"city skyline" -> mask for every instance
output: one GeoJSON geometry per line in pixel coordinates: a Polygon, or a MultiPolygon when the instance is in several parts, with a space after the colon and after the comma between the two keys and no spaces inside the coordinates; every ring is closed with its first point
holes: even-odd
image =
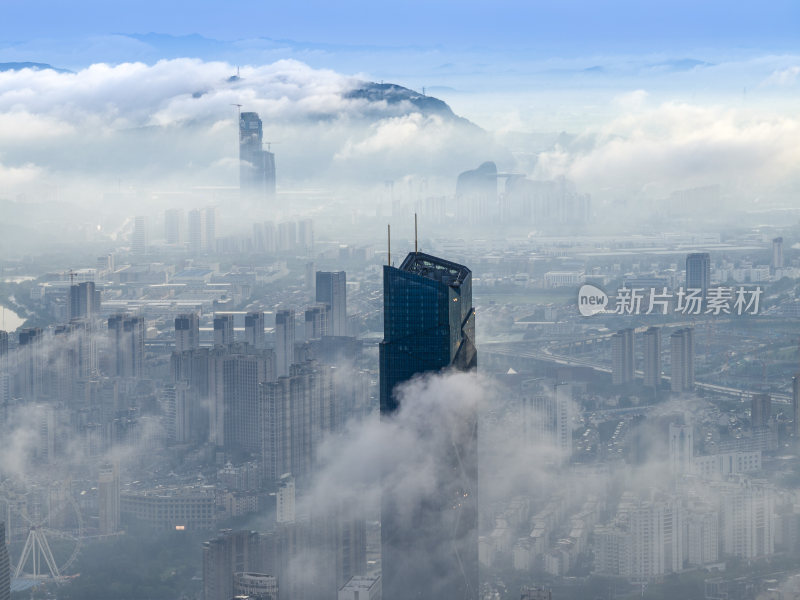
{"type": "Polygon", "coordinates": [[[800,138],[796,96],[800,85],[799,6],[786,0],[758,4],[547,1],[365,3],[137,2],[9,0],[0,29],[0,560],[0,600],[46,596],[55,600],[521,600],[790,600],[800,593],[800,138]]]}

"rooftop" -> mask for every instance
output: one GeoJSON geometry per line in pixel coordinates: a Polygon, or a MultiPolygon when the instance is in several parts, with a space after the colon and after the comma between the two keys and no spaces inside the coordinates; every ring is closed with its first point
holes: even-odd
{"type": "Polygon", "coordinates": [[[412,273],[441,282],[449,286],[458,287],[471,276],[471,271],[465,266],[420,252],[410,252],[401,265],[400,270],[412,273]]]}

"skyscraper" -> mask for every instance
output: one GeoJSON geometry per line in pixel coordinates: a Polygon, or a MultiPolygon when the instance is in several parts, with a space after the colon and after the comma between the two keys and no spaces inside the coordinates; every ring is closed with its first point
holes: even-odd
{"type": "Polygon", "coordinates": [[[288,376],[291,365],[294,361],[295,327],[295,315],[294,310],[278,310],[276,314],[275,336],[276,344],[276,373],[278,377],[288,376]]]}
{"type": "MultiPolygon", "coordinates": [[[[435,492],[400,498],[383,488],[381,533],[383,596],[385,600],[438,599],[478,599],[477,472],[477,414],[464,415],[466,423],[461,431],[469,432],[448,444],[450,454],[441,458],[452,477],[450,482],[442,481],[435,492]]],[[[472,306],[471,271],[464,266],[426,254],[414,252],[409,254],[399,268],[384,265],[384,339],[380,346],[380,410],[382,419],[390,419],[400,407],[394,388],[415,375],[450,368],[463,371],[476,369],[477,355],[474,343],[475,313],[472,306]]]]}
{"type": "Polygon", "coordinates": [[[274,153],[263,150],[263,123],[256,112],[243,112],[240,116],[239,128],[240,168],[240,189],[243,195],[258,199],[274,199],[276,191],[276,181],[275,158],[274,153]]]}
{"type": "Polygon", "coordinates": [[[526,394],[523,398],[523,434],[527,442],[536,444],[544,442],[550,446],[558,462],[568,460],[572,454],[572,432],[571,417],[572,387],[568,384],[557,384],[535,394],[526,394]]]}
{"type": "Polygon", "coordinates": [[[95,288],[94,282],[90,281],[71,285],[69,291],[69,319],[94,318],[100,311],[99,293],[95,288]]]}
{"type": "Polygon", "coordinates": [[[206,250],[210,253],[214,253],[216,250],[216,239],[215,226],[216,218],[215,207],[208,207],[203,210],[204,226],[204,245],[206,250]]]}
{"type": "Polygon", "coordinates": [[[329,434],[339,430],[342,418],[333,383],[334,369],[309,361],[302,364],[292,365],[289,376],[260,386],[259,404],[262,409],[261,450],[266,479],[273,484],[279,482],[282,475],[291,473],[299,489],[306,487],[311,478],[321,442],[329,434]]]}
{"type": "Polygon", "coordinates": [[[189,250],[194,254],[199,254],[202,250],[202,212],[198,209],[194,209],[188,213],[188,226],[189,250]]]}
{"type": "Polygon", "coordinates": [[[633,381],[635,372],[634,329],[628,328],[619,331],[612,336],[612,382],[614,385],[625,384],[633,381]]]}
{"type": "Polygon", "coordinates": [[[234,315],[230,314],[215,314],[213,319],[214,341],[214,345],[227,345],[234,342],[234,315]]]}
{"type": "Polygon", "coordinates": [[[681,425],[670,422],[668,430],[669,458],[671,472],[675,475],[679,475],[688,473],[692,470],[694,453],[693,430],[692,425],[681,425]]]}
{"type": "Polygon", "coordinates": [[[110,364],[110,372],[111,376],[130,377],[139,377],[143,374],[144,353],[145,323],[143,318],[119,313],[108,318],[108,329],[110,340],[111,359],[110,364]]]}
{"type": "Polygon", "coordinates": [[[147,250],[146,219],[144,216],[136,216],[134,220],[134,228],[132,242],[132,252],[135,254],[145,254],[147,250]]]}
{"type": "Polygon", "coordinates": [[[332,272],[316,271],[316,302],[328,306],[329,320],[328,334],[335,336],[347,336],[346,295],[346,275],[345,271],[332,272]]]}
{"type": "Polygon", "coordinates": [[[234,595],[234,573],[243,572],[257,571],[261,565],[261,547],[259,534],[253,531],[237,531],[225,530],[216,538],[203,543],[203,600],[230,600],[234,595]]]}
{"type": "Polygon", "coordinates": [[[307,309],[304,316],[305,320],[305,340],[317,339],[329,335],[330,328],[329,325],[329,313],[326,306],[312,306],[307,309]]]}
{"type": "Polygon", "coordinates": [[[758,394],[753,394],[751,398],[751,425],[753,429],[768,427],[771,416],[771,398],[769,394],[763,393],[758,394]]]}
{"type": "Polygon", "coordinates": [[[178,245],[181,241],[181,227],[183,215],[183,211],[179,209],[167,209],[164,214],[165,240],[166,243],[172,245],[178,245]]]}
{"type": "Polygon", "coordinates": [[[708,289],[710,285],[710,257],[709,253],[690,253],[686,259],[686,289],[700,289],[705,293],[708,289]]]}
{"type": "Polygon", "coordinates": [[[694,386],[695,371],[694,364],[695,355],[694,340],[694,332],[692,328],[679,329],[672,333],[670,337],[671,359],[671,391],[678,393],[687,392],[693,390],[694,386]]]}
{"type": "Polygon", "coordinates": [[[175,319],[175,348],[177,352],[181,352],[194,349],[199,348],[200,344],[199,329],[199,316],[195,313],[179,314],[175,319]]]}
{"type": "Polygon", "coordinates": [[[644,335],[644,385],[658,389],[661,383],[661,329],[658,327],[649,327],[644,335]]]}
{"type": "Polygon", "coordinates": [[[783,268],[784,264],[783,247],[783,237],[777,237],[772,240],[772,256],[771,267],[774,274],[775,270],[783,268]]]}
{"type": "Polygon", "coordinates": [[[99,528],[101,534],[110,534],[114,533],[119,529],[120,519],[120,489],[119,474],[116,466],[109,464],[105,464],[99,469],[98,486],[99,528]]]}
{"type": "Polygon", "coordinates": [[[245,315],[245,341],[255,348],[261,349],[265,347],[265,326],[264,313],[260,311],[256,312],[250,312],[245,315]]]}

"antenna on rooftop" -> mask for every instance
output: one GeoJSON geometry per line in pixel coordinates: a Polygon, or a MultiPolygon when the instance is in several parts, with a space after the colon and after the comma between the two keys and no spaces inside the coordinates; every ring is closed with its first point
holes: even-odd
{"type": "Polygon", "coordinates": [[[387,254],[388,260],[388,265],[391,266],[391,231],[390,224],[387,224],[387,238],[388,250],[387,254]]]}
{"type": "Polygon", "coordinates": [[[418,238],[417,217],[417,213],[415,213],[414,216],[414,224],[415,246],[415,255],[418,251],[418,238]]]}

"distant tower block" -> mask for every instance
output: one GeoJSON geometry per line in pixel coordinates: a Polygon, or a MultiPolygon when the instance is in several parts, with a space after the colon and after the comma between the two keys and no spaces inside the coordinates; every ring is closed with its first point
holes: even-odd
{"type": "Polygon", "coordinates": [[[710,268],[711,262],[709,253],[692,253],[687,256],[686,263],[686,289],[700,289],[705,293],[708,289],[710,285],[710,268]]]}
{"type": "Polygon", "coordinates": [[[213,320],[214,340],[214,345],[227,345],[234,342],[234,316],[231,314],[223,314],[221,315],[215,315],[213,320]]]}
{"type": "Polygon", "coordinates": [[[612,352],[613,356],[612,373],[612,383],[615,385],[630,383],[634,380],[635,364],[634,330],[629,328],[618,331],[618,332],[612,336],[612,352]]]}
{"type": "Polygon", "coordinates": [[[661,383],[661,329],[657,327],[649,327],[644,335],[644,385],[658,389],[661,383]]]}
{"type": "Polygon", "coordinates": [[[240,190],[243,196],[258,199],[271,200],[275,198],[276,190],[276,179],[275,156],[271,151],[263,149],[263,131],[262,122],[257,113],[253,112],[241,112],[239,126],[240,172],[240,190]]]}
{"type": "Polygon", "coordinates": [[[246,342],[255,348],[261,349],[265,347],[265,321],[263,312],[249,312],[245,317],[245,336],[246,342]]]}
{"type": "Polygon", "coordinates": [[[316,303],[327,305],[329,314],[329,334],[335,336],[347,336],[346,297],[346,275],[345,271],[332,272],[316,271],[316,303]]]}
{"type": "Polygon", "coordinates": [[[200,347],[199,328],[199,318],[196,313],[180,314],[175,319],[175,349],[179,352],[196,349],[200,347]]]}
{"type": "Polygon", "coordinates": [[[671,361],[671,391],[677,393],[688,392],[694,390],[695,368],[694,363],[695,359],[694,336],[694,330],[690,327],[677,330],[671,334],[670,339],[671,361]]]}
{"type": "Polygon", "coordinates": [[[146,217],[142,216],[137,216],[134,220],[134,228],[132,242],[132,253],[141,255],[147,253],[146,217]]]}
{"type": "Polygon", "coordinates": [[[783,243],[783,237],[778,237],[773,239],[772,244],[772,260],[771,265],[773,273],[777,270],[784,268],[783,243]]]}

